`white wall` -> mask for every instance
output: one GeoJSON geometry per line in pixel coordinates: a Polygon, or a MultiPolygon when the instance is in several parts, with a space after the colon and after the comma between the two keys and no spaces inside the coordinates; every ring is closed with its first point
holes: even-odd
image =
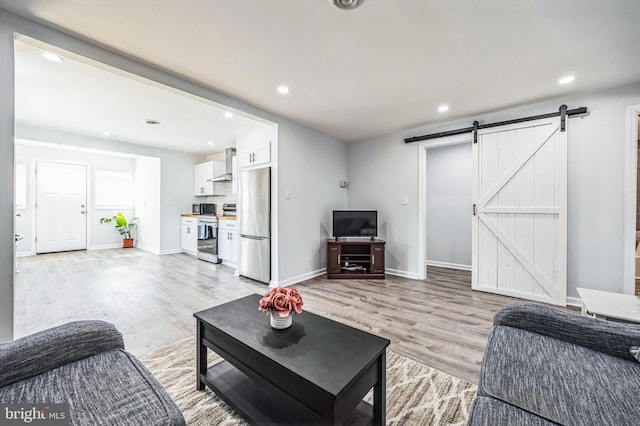
{"type": "Polygon", "coordinates": [[[385,268],[387,272],[416,279],[418,273],[417,256],[417,238],[416,234],[418,217],[417,201],[418,167],[418,151],[416,146],[405,147],[399,134],[366,141],[350,143],[348,149],[349,192],[348,209],[378,210],[378,237],[386,241],[385,268]],[[408,205],[402,205],[402,198],[408,195],[408,205]]]}
{"type": "Polygon", "coordinates": [[[279,177],[278,190],[279,266],[280,284],[295,283],[322,273],[326,267],[326,239],[331,237],[332,229],[332,210],[347,208],[348,189],[339,187],[339,181],[348,180],[347,163],[347,148],[345,144],[322,134],[297,125],[279,125],[278,170],[279,177]]]}
{"type": "Polygon", "coordinates": [[[568,120],[568,298],[577,298],[576,286],[619,292],[623,292],[623,244],[625,139],[627,106],[640,104],[640,83],[619,88],[582,95],[560,97],[553,100],[481,115],[462,120],[411,129],[394,134],[349,144],[350,207],[378,208],[384,222],[382,238],[387,240],[387,266],[409,276],[418,272],[417,244],[418,144],[404,144],[403,138],[469,126],[476,119],[485,123],[556,111],[563,102],[570,108],[585,106],[591,111],[587,117],[568,120]],[[409,195],[409,206],[400,205],[401,195],[409,195]]]}
{"type": "Polygon", "coordinates": [[[165,150],[154,150],[161,161],[161,222],[160,226],[161,234],[161,241],[160,254],[176,253],[180,251],[181,214],[192,212],[192,203],[201,202],[193,193],[193,175],[194,165],[205,159],[201,156],[165,150]]]}
{"type": "Polygon", "coordinates": [[[426,250],[428,264],[471,268],[472,228],[472,178],[471,174],[472,164],[472,147],[470,143],[452,145],[427,149],[426,156],[426,250]]]}
{"type": "Polygon", "coordinates": [[[136,246],[155,253],[159,253],[161,249],[161,218],[159,213],[161,210],[161,189],[160,185],[161,177],[161,162],[159,158],[145,157],[137,157],[135,160],[135,214],[138,218],[138,223],[136,231],[136,246]]]}
{"type": "Polygon", "coordinates": [[[14,99],[14,83],[13,26],[8,24],[7,17],[0,14],[0,152],[0,222],[5,225],[0,227],[0,342],[13,339],[13,285],[14,263],[14,227],[6,225],[14,223],[14,99]]]}

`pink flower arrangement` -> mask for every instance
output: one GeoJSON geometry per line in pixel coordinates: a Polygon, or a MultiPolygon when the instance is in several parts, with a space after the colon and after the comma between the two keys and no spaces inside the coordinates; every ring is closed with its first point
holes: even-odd
{"type": "Polygon", "coordinates": [[[277,287],[272,289],[263,296],[259,303],[259,310],[264,311],[268,315],[275,311],[281,317],[287,317],[292,311],[298,314],[302,313],[303,300],[297,290],[293,288],[288,289],[281,287],[277,287]]]}

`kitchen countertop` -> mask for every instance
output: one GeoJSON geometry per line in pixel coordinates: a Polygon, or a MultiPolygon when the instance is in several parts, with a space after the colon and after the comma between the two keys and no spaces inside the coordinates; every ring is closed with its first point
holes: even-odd
{"type": "MultiPolygon", "coordinates": [[[[236,216],[223,216],[219,215],[215,217],[219,218],[217,219],[220,220],[236,220],[236,216]]],[[[209,215],[189,214],[181,214],[181,217],[184,217],[197,218],[201,216],[209,216],[209,215]]]]}

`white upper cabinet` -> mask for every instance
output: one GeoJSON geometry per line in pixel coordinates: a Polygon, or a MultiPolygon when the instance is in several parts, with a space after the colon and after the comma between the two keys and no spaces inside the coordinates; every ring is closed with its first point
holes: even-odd
{"type": "Polygon", "coordinates": [[[266,164],[270,162],[270,140],[265,142],[261,142],[240,151],[240,167],[243,168],[261,165],[266,164]]]}
{"type": "Polygon", "coordinates": [[[271,142],[276,136],[276,130],[275,126],[265,125],[260,125],[238,131],[236,139],[236,146],[238,154],[239,168],[243,169],[269,165],[271,161],[271,142]]]}
{"type": "Polygon", "coordinates": [[[225,173],[225,166],[224,162],[218,161],[210,161],[194,165],[194,195],[201,196],[227,195],[228,185],[225,183],[216,183],[211,181],[214,177],[225,173]]]}
{"type": "Polygon", "coordinates": [[[204,196],[212,194],[213,190],[212,182],[208,182],[207,179],[213,176],[213,162],[205,162],[207,163],[196,164],[194,167],[194,195],[199,196],[204,196]]]}

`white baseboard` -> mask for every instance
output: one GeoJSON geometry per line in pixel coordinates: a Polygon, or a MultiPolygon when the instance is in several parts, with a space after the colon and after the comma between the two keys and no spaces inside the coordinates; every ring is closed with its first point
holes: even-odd
{"type": "Polygon", "coordinates": [[[472,270],[472,266],[470,265],[452,263],[446,262],[428,260],[425,262],[427,266],[432,266],[459,270],[470,271],[472,270]]]}
{"type": "Polygon", "coordinates": [[[567,305],[572,306],[580,307],[582,306],[582,302],[580,298],[578,297],[568,297],[566,298],[567,302],[567,305]]]}
{"type": "Polygon", "coordinates": [[[386,274],[402,277],[415,280],[419,279],[418,274],[416,273],[405,271],[398,270],[389,268],[386,268],[385,271],[386,274]]]}
{"type": "Polygon", "coordinates": [[[109,249],[118,248],[122,248],[122,243],[117,243],[119,244],[109,244],[94,246],[87,248],[88,251],[97,250],[109,249]]]}
{"type": "MultiPolygon", "coordinates": [[[[185,252],[181,249],[162,250],[162,251],[144,245],[136,244],[135,243],[135,247],[144,251],[157,255],[165,255],[182,253],[185,252]]],[[[187,253],[190,254],[192,253],[187,253]]]]}
{"type": "Polygon", "coordinates": [[[156,255],[160,255],[160,253],[158,250],[145,246],[146,245],[135,244],[135,247],[142,250],[156,255]]]}
{"type": "Polygon", "coordinates": [[[157,253],[157,254],[161,255],[176,254],[181,253],[184,251],[181,249],[172,249],[170,250],[162,250],[157,253]]]}
{"type": "Polygon", "coordinates": [[[37,254],[34,252],[19,252],[21,253],[16,253],[16,257],[18,258],[23,257],[34,256],[37,254]]]}
{"type": "Polygon", "coordinates": [[[275,287],[279,286],[284,287],[290,286],[297,283],[310,279],[320,276],[326,273],[326,268],[321,268],[323,269],[316,270],[280,281],[273,281],[270,283],[270,287],[275,287]]]}

